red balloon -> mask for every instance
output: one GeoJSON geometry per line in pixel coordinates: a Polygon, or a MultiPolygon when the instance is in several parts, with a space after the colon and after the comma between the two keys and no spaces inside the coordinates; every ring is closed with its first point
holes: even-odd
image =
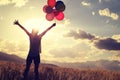
{"type": "Polygon", "coordinates": [[[58,16],[60,12],[55,9],[53,10],[54,16],[58,16]]]}
{"type": "Polygon", "coordinates": [[[48,5],[52,7],[54,7],[56,4],[56,0],[48,0],[48,5]]]}
{"type": "Polygon", "coordinates": [[[46,10],[46,9],[48,5],[46,5],[43,7],[43,11],[46,13],[47,13],[46,10]]]}
{"type": "Polygon", "coordinates": [[[54,13],[49,13],[51,14],[46,14],[46,18],[48,21],[52,21],[54,18],[54,13]]]}
{"type": "Polygon", "coordinates": [[[56,17],[57,20],[63,20],[64,18],[64,13],[63,12],[59,12],[59,13],[56,17]]]}

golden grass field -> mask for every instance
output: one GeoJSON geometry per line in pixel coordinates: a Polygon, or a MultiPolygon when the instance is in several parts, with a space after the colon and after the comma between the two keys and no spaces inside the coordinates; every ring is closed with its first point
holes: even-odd
{"type": "MultiPolygon", "coordinates": [[[[77,69],[67,68],[63,68],[55,66],[45,65],[43,65],[39,67],[39,74],[40,80],[120,80],[120,71],[112,71],[97,69],[77,69]]],[[[0,62],[0,80],[22,80],[22,74],[24,70],[25,66],[25,64],[10,62],[4,62],[6,61],[2,62],[4,61],[0,62]]],[[[34,68],[32,64],[29,74],[29,80],[33,80],[34,76],[33,70],[34,68]]]]}

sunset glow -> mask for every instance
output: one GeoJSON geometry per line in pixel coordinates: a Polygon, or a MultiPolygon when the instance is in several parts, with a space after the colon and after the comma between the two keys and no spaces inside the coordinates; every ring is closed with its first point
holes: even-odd
{"type": "Polygon", "coordinates": [[[51,24],[52,26],[52,22],[49,22],[42,18],[41,19],[39,18],[35,18],[31,19],[25,22],[25,25],[24,25],[28,31],[29,29],[30,33],[32,29],[35,28],[39,30],[41,32],[48,28],[51,24]]]}
{"type": "Polygon", "coordinates": [[[24,26],[30,33],[33,28],[37,28],[39,30],[39,34],[45,30],[54,23],[56,23],[56,26],[49,31],[43,36],[42,41],[42,47],[41,60],[43,61],[47,61],[68,62],[84,62],[88,61],[105,60],[111,60],[109,61],[115,60],[120,61],[120,8],[120,1],[118,0],[67,0],[63,0],[66,6],[66,10],[64,12],[65,16],[64,20],[60,21],[54,19],[53,21],[48,21],[45,16],[46,16],[46,13],[44,13],[43,8],[46,3],[47,0],[0,0],[0,50],[1,52],[5,52],[9,54],[14,54],[23,58],[26,58],[29,48],[29,38],[24,31],[19,28],[18,26],[12,24],[16,20],[18,20],[22,26],[24,26]]]}

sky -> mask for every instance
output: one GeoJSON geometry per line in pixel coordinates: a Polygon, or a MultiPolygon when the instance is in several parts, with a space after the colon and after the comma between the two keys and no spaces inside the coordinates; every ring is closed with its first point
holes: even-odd
{"type": "Polygon", "coordinates": [[[45,17],[46,13],[43,12],[43,7],[47,4],[47,0],[0,0],[0,51],[8,53],[17,55],[23,58],[26,58],[29,50],[29,38],[24,31],[23,31],[17,26],[12,23],[16,20],[18,20],[30,33],[33,27],[35,27],[39,29],[40,33],[50,26],[54,23],[58,24],[48,32],[46,34],[42,39],[42,47],[41,60],[49,61],[64,62],[79,62],[94,61],[103,59],[113,61],[111,60],[116,60],[120,61],[120,7],[120,0],[61,0],[65,3],[66,7],[66,8],[64,12],[65,16],[64,20],[58,22],[55,18],[53,21],[47,21],[45,17]]]}

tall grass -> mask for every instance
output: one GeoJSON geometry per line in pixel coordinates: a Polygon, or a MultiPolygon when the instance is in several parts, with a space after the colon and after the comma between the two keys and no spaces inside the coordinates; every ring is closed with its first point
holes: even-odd
{"type": "MultiPolygon", "coordinates": [[[[40,80],[120,80],[120,71],[110,71],[106,70],[94,69],[81,69],[83,70],[68,68],[63,68],[52,66],[40,66],[39,69],[39,74],[40,80]]],[[[25,64],[19,64],[11,62],[0,62],[0,80],[22,80],[22,74],[24,70],[25,66],[25,64]]],[[[34,78],[34,72],[33,74],[34,70],[33,72],[34,69],[33,64],[32,66],[29,73],[29,80],[33,80],[34,78]]]]}

